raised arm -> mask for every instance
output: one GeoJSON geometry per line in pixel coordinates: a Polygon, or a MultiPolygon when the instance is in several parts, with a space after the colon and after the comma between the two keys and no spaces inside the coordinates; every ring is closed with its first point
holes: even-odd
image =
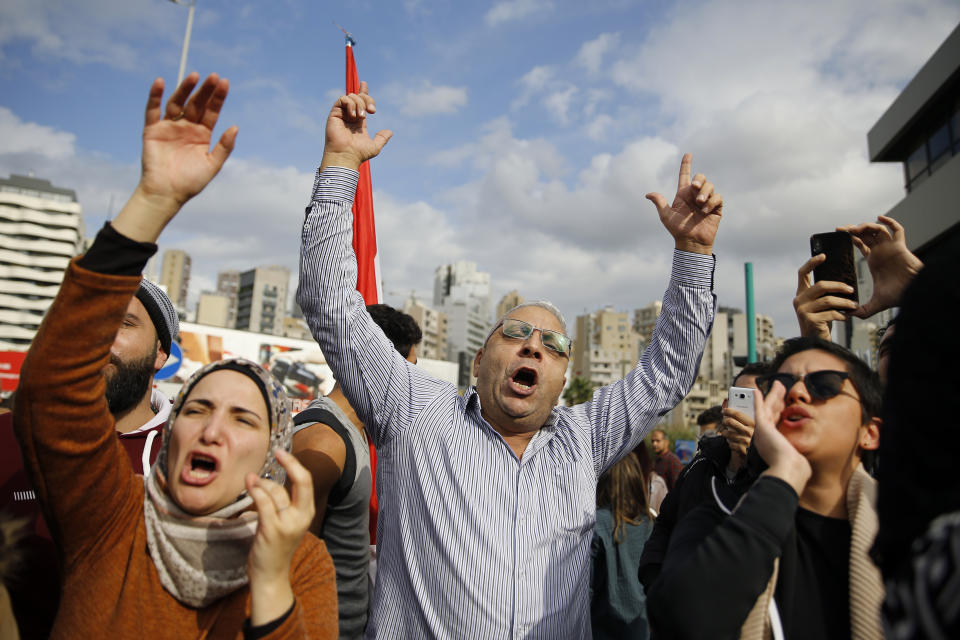
{"type": "Polygon", "coordinates": [[[302,233],[300,276],[297,298],[313,334],[345,395],[377,445],[385,441],[387,424],[398,425],[409,421],[415,404],[428,396],[438,383],[404,360],[367,313],[362,296],[356,291],[357,264],[351,241],[352,235],[351,206],[356,189],[357,169],[361,163],[377,155],[392,135],[390,131],[381,131],[371,138],[367,130],[367,115],[375,112],[377,106],[362,82],[359,93],[339,97],[327,119],[325,149],[302,233]]]}
{"type": "Polygon", "coordinates": [[[228,83],[212,74],[191,99],[187,100],[199,78],[192,73],[168,101],[164,117],[161,108],[163,80],[155,80],[150,90],[146,110],[141,181],[117,218],[102,230],[86,255],[70,262],[60,290],[37,333],[23,366],[15,411],[15,425],[26,464],[52,530],[68,560],[79,548],[98,541],[108,520],[118,517],[118,509],[141,510],[143,504],[130,502],[133,474],[126,455],[114,435],[114,421],[108,410],[102,370],[110,364],[110,349],[147,260],[157,250],[154,242],[185,201],[200,191],[218,171],[232,148],[237,129],[229,128],[213,151],[209,150],[210,134],[227,93],[228,83]]]}
{"type": "Polygon", "coordinates": [[[674,239],[673,270],[651,341],[637,365],[625,379],[597,390],[590,402],[575,408],[591,426],[595,466],[598,474],[637,445],[657,420],[684,397],[693,384],[707,337],[711,330],[716,300],[712,292],[714,260],[712,249],[722,212],[723,200],[703,174],[697,174],[691,179],[692,154],[685,154],[681,162],[677,192],[671,205],[660,193],[651,193],[646,196],[656,205],[661,222],[674,239]]]}

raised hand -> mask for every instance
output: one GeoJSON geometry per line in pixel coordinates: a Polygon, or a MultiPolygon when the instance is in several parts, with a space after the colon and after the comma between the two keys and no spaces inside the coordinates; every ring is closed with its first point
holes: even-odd
{"type": "Polygon", "coordinates": [[[799,496],[803,491],[813,472],[810,464],[779,431],[776,425],[785,406],[784,401],[786,390],[778,380],[773,386],[765,398],[759,393],[755,393],[755,404],[756,422],[753,442],[759,454],[769,466],[763,474],[779,478],[791,485],[799,496]]]}
{"type": "Polygon", "coordinates": [[[873,295],[870,300],[853,311],[853,315],[860,318],[866,318],[884,310],[898,305],[901,295],[907,286],[924,265],[906,246],[904,228],[895,220],[886,216],[878,216],[877,223],[866,223],[836,228],[840,231],[848,231],[852,236],[854,242],[866,258],[873,280],[873,295]]]}
{"type": "Polygon", "coordinates": [[[671,206],[661,193],[648,193],[645,197],[656,205],[662,223],[674,238],[677,249],[710,255],[722,213],[723,200],[721,196],[714,192],[714,185],[706,180],[705,175],[697,173],[691,181],[692,154],[687,153],[682,157],[677,193],[671,206]]]}
{"type": "Polygon", "coordinates": [[[234,147],[237,131],[236,125],[227,129],[211,151],[210,146],[212,134],[229,89],[229,82],[211,73],[196,93],[190,97],[199,79],[198,73],[191,73],[181,84],[162,109],[163,79],[157,78],[151,87],[146,107],[143,143],[141,179],[132,197],[111,224],[119,232],[136,241],[154,242],[164,227],[176,214],[186,201],[201,191],[219,171],[234,147]]]}
{"type": "Polygon", "coordinates": [[[342,95],[333,106],[328,116],[325,134],[326,138],[321,170],[329,166],[339,166],[356,169],[364,162],[376,156],[392,136],[392,131],[382,129],[371,138],[367,129],[366,115],[377,112],[374,100],[368,93],[368,84],[361,81],[359,94],[342,95]]]}
{"type": "Polygon", "coordinates": [[[277,619],[292,606],[294,597],[290,583],[290,570],[293,556],[314,517],[313,483],[310,473],[289,452],[277,450],[277,459],[286,471],[292,488],[290,494],[279,484],[248,473],[245,485],[258,513],[258,526],[247,564],[251,595],[251,625],[260,625],[277,619]]]}
{"type": "Polygon", "coordinates": [[[841,321],[847,319],[844,311],[853,312],[857,307],[857,303],[849,299],[834,294],[853,293],[853,288],[844,283],[833,281],[821,281],[811,284],[811,272],[826,259],[825,254],[819,254],[810,258],[798,271],[798,286],[793,302],[802,337],[818,337],[830,342],[832,321],[841,321]]]}

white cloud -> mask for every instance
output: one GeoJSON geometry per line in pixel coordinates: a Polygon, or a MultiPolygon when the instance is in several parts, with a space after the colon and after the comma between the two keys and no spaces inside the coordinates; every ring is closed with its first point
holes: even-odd
{"type": "Polygon", "coordinates": [[[409,116],[418,117],[440,114],[450,114],[455,113],[467,104],[468,100],[466,87],[442,86],[436,86],[428,81],[422,81],[419,86],[408,88],[391,87],[387,92],[399,103],[401,112],[409,116]]]}
{"type": "Polygon", "coordinates": [[[55,130],[53,128],[23,121],[7,108],[0,106],[0,140],[3,140],[3,154],[36,154],[49,158],[62,158],[74,155],[75,134],[55,130]]]}
{"type": "Polygon", "coordinates": [[[553,8],[553,2],[549,0],[502,0],[496,3],[485,15],[485,21],[488,26],[496,26],[502,23],[518,20],[539,12],[548,11],[553,8]]]}
{"type": "Polygon", "coordinates": [[[567,86],[566,88],[551,93],[544,98],[543,103],[548,112],[555,121],[564,127],[570,123],[569,113],[572,102],[578,91],[575,86],[567,86]]]}
{"type": "Polygon", "coordinates": [[[585,68],[592,73],[597,73],[600,69],[603,60],[607,53],[619,46],[620,38],[620,33],[603,33],[596,38],[586,42],[582,45],[574,60],[575,64],[585,68]]]}
{"type": "Polygon", "coordinates": [[[520,88],[519,95],[511,102],[511,109],[517,109],[526,106],[534,95],[540,93],[553,81],[555,74],[555,68],[548,65],[539,65],[532,68],[520,78],[517,82],[520,88]]]}
{"type": "MultiPolygon", "coordinates": [[[[182,36],[182,26],[185,16],[184,11],[168,3],[116,2],[112,0],[87,0],[75,9],[62,2],[36,2],[32,0],[5,0],[4,5],[4,18],[0,25],[0,59],[9,59],[9,48],[16,43],[27,43],[32,55],[42,59],[64,60],[76,64],[102,64],[119,69],[132,70],[140,68],[146,61],[140,56],[145,50],[139,46],[146,40],[161,40],[178,41],[182,36]],[[69,13],[69,19],[64,19],[63,13],[69,13]]],[[[171,46],[171,58],[175,52],[171,46]]]]}

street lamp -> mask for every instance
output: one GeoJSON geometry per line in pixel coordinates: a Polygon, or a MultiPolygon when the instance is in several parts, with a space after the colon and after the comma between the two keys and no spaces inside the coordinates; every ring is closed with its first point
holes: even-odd
{"type": "Polygon", "coordinates": [[[170,1],[180,5],[186,5],[189,7],[188,18],[185,36],[183,44],[178,76],[176,86],[179,86],[184,76],[191,33],[195,9],[196,0],[193,0],[188,4],[179,0],[172,0],[170,1]]]}

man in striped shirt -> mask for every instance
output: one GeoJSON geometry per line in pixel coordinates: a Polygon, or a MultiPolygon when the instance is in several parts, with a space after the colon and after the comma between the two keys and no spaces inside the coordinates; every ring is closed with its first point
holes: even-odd
{"type": "Polygon", "coordinates": [[[369,431],[378,451],[378,575],[366,637],[413,638],[586,638],[591,636],[589,600],[590,545],[595,517],[595,492],[598,475],[638,445],[657,419],[682,399],[692,385],[714,316],[712,247],[723,202],[703,175],[690,176],[691,156],[684,156],[677,195],[671,205],[661,194],[648,194],[675,243],[672,274],[652,342],[627,378],[597,390],[590,402],[570,408],[556,406],[562,387],[570,348],[561,316],[549,305],[523,306],[508,313],[473,361],[478,384],[461,397],[454,386],[432,378],[400,356],[370,318],[355,287],[357,275],[350,211],[360,163],[377,155],[391,135],[387,130],[369,137],[365,117],[376,110],[363,82],[360,93],[341,97],[330,112],[326,130],[326,145],[302,231],[301,271],[297,299],[342,389],[369,431]]]}

